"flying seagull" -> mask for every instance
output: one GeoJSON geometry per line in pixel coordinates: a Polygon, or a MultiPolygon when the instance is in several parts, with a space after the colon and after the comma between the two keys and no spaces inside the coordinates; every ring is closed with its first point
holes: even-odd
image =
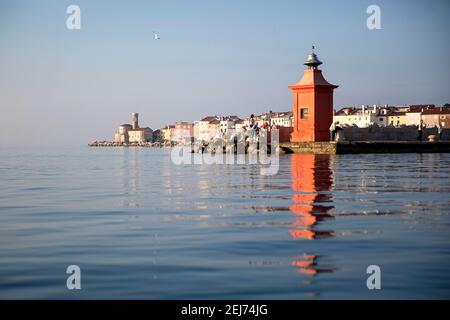
{"type": "Polygon", "coordinates": [[[157,33],[153,31],[153,35],[155,40],[159,40],[160,38],[157,33]]]}

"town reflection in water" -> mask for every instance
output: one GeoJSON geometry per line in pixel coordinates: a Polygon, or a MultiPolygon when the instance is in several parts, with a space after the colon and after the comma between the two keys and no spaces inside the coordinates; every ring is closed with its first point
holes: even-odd
{"type": "Polygon", "coordinates": [[[119,148],[119,160],[117,176],[120,177],[121,185],[121,196],[118,204],[122,207],[139,207],[140,183],[141,185],[140,179],[141,171],[140,173],[139,150],[136,148],[119,148]]]}
{"type": "MultiPolygon", "coordinates": [[[[293,195],[290,210],[295,216],[295,220],[289,231],[291,237],[295,240],[313,240],[325,238],[334,237],[334,232],[329,230],[319,230],[320,223],[325,220],[334,219],[333,215],[329,213],[334,207],[332,192],[333,184],[332,159],[331,155],[298,154],[291,155],[291,171],[293,195]]],[[[308,253],[303,253],[295,257],[291,264],[296,268],[299,273],[313,276],[323,272],[333,272],[334,268],[330,267],[326,268],[320,268],[320,257],[314,254],[308,253]]]]}

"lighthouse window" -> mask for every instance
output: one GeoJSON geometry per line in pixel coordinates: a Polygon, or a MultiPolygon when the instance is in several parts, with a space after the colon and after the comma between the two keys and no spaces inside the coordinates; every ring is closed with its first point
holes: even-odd
{"type": "Polygon", "coordinates": [[[308,108],[302,108],[300,111],[300,115],[302,119],[307,119],[308,117],[308,108]]]}

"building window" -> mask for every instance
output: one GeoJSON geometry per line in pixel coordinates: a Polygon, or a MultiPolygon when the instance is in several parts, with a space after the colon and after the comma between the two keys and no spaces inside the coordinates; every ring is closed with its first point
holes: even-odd
{"type": "Polygon", "coordinates": [[[383,118],[379,118],[379,121],[382,122],[383,120],[383,118]]]}
{"type": "Polygon", "coordinates": [[[302,119],[307,119],[308,117],[308,108],[301,108],[300,113],[301,120],[302,119]]]}

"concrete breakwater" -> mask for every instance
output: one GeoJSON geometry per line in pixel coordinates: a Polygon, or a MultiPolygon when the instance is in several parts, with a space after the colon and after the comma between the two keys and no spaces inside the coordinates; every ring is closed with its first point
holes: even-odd
{"type": "Polygon", "coordinates": [[[352,154],[375,153],[450,153],[450,141],[430,142],[408,141],[362,141],[350,142],[344,141],[342,142],[299,142],[295,143],[291,142],[287,143],[281,143],[280,146],[281,150],[286,153],[298,153],[321,154],[352,154]]]}
{"type": "MultiPolygon", "coordinates": [[[[413,142],[418,141],[418,130],[417,126],[385,127],[373,125],[368,127],[362,128],[355,126],[344,126],[342,132],[343,139],[346,141],[364,141],[373,142],[378,141],[382,142],[387,141],[409,141],[413,142]]],[[[450,141],[450,129],[443,128],[440,135],[437,127],[430,128],[423,128],[422,141],[428,141],[430,136],[439,137],[439,141],[450,141]]]]}

